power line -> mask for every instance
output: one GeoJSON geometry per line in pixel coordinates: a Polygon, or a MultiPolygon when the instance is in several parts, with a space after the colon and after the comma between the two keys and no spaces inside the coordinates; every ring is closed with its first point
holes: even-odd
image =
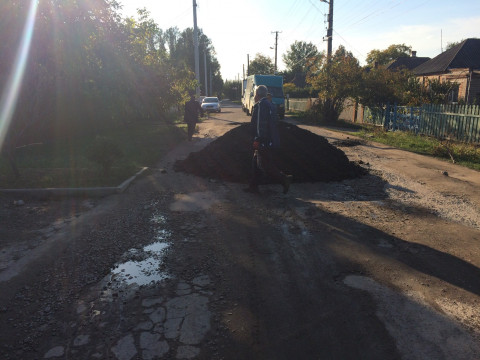
{"type": "Polygon", "coordinates": [[[282,24],[283,23],[288,19],[286,18],[293,18],[295,13],[298,8],[299,7],[295,7],[296,3],[297,5],[298,0],[295,0],[295,1],[292,5],[288,11],[284,16],[282,20],[282,24]],[[296,9],[293,11],[291,10],[296,9]]]}
{"type": "Polygon", "coordinates": [[[326,14],[322,12],[315,4],[312,0],[309,0],[310,4],[316,9],[323,15],[324,15],[326,14]]]}
{"type": "Polygon", "coordinates": [[[344,8],[351,0],[348,0],[342,3],[338,4],[337,5],[337,10],[340,10],[344,8]]]}
{"type": "MultiPolygon", "coordinates": [[[[395,0],[391,0],[388,4],[394,3],[390,7],[386,6],[373,11],[361,18],[360,19],[346,25],[348,27],[352,27],[363,22],[367,19],[373,16],[374,18],[386,12],[387,11],[392,9],[398,6],[403,2],[401,1],[395,4],[395,0]]],[[[360,16],[356,16],[357,18],[360,16]]]]}
{"type": "Polygon", "coordinates": [[[345,43],[349,45],[349,47],[353,50],[359,55],[363,58],[364,56],[361,52],[356,49],[346,40],[335,30],[333,30],[345,43]]]}
{"type": "Polygon", "coordinates": [[[366,1],[362,2],[355,2],[352,6],[348,7],[348,11],[342,12],[342,16],[338,19],[337,24],[349,23],[351,21],[357,18],[361,14],[362,14],[365,8],[365,7],[368,3],[366,1]]]}
{"type": "Polygon", "coordinates": [[[307,17],[311,12],[310,9],[308,9],[304,16],[301,20],[295,27],[291,32],[290,35],[291,37],[293,32],[294,33],[303,23],[307,17]]]}

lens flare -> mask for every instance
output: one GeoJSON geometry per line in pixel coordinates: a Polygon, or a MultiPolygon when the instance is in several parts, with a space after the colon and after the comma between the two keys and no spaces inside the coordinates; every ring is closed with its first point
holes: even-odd
{"type": "Polygon", "coordinates": [[[0,149],[2,148],[16,105],[27,61],[31,43],[35,21],[35,18],[38,5],[38,0],[32,0],[29,9],[20,44],[13,65],[13,70],[4,89],[0,103],[0,149]]]}

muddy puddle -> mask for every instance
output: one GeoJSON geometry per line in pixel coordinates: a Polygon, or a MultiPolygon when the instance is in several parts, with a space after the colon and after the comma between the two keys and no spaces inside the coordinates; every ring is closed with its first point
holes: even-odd
{"type": "Polygon", "coordinates": [[[128,250],[122,257],[108,276],[104,278],[104,294],[106,298],[110,298],[118,296],[118,292],[123,292],[127,289],[134,290],[142,286],[152,285],[171,277],[165,267],[164,260],[170,246],[171,232],[166,228],[167,220],[165,215],[154,213],[150,221],[154,230],[154,235],[152,243],[141,248],[133,248],[128,250]]]}

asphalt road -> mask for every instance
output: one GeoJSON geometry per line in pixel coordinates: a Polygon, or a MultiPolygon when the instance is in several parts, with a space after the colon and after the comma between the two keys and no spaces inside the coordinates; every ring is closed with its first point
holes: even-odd
{"type": "MultiPolygon", "coordinates": [[[[134,182],[125,193],[94,201],[86,199],[55,203],[59,209],[55,221],[37,230],[43,236],[22,237],[22,249],[0,271],[0,277],[15,268],[15,275],[0,279],[0,358],[8,359],[254,359],[480,359],[479,333],[480,259],[478,248],[480,229],[478,198],[461,196],[467,191],[477,195],[480,187],[473,172],[422,157],[412,161],[401,152],[373,144],[343,149],[352,160],[362,160],[370,170],[370,176],[338,183],[293,184],[290,192],[284,196],[279,185],[262,186],[262,195],[246,194],[240,184],[224,183],[172,171],[173,162],[197,151],[241,122],[250,120],[238,107],[226,102],[221,111],[200,124],[193,142],[184,141],[168,154],[149,175],[134,182]],[[450,177],[441,175],[441,169],[449,169],[450,177]]],[[[346,139],[346,135],[311,128],[333,142],[346,139]]],[[[2,254],[13,253],[14,244],[3,245],[2,254]]]]}

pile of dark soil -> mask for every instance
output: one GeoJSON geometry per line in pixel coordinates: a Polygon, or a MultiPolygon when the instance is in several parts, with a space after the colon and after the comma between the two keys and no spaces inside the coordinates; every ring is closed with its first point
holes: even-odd
{"type": "MultiPolygon", "coordinates": [[[[365,174],[365,170],[359,166],[349,161],[344,152],[332,145],[324,138],[296,126],[280,121],[278,125],[281,142],[280,148],[276,150],[275,158],[279,168],[288,174],[292,174],[294,182],[320,182],[339,181],[350,178],[354,178],[365,174]]],[[[252,144],[252,132],[250,123],[236,127],[211,143],[202,150],[191,154],[184,160],[178,160],[174,165],[175,171],[181,171],[194,174],[198,176],[239,183],[248,183],[251,174],[252,144]]],[[[271,183],[271,179],[265,179],[265,183],[271,183]]]]}

